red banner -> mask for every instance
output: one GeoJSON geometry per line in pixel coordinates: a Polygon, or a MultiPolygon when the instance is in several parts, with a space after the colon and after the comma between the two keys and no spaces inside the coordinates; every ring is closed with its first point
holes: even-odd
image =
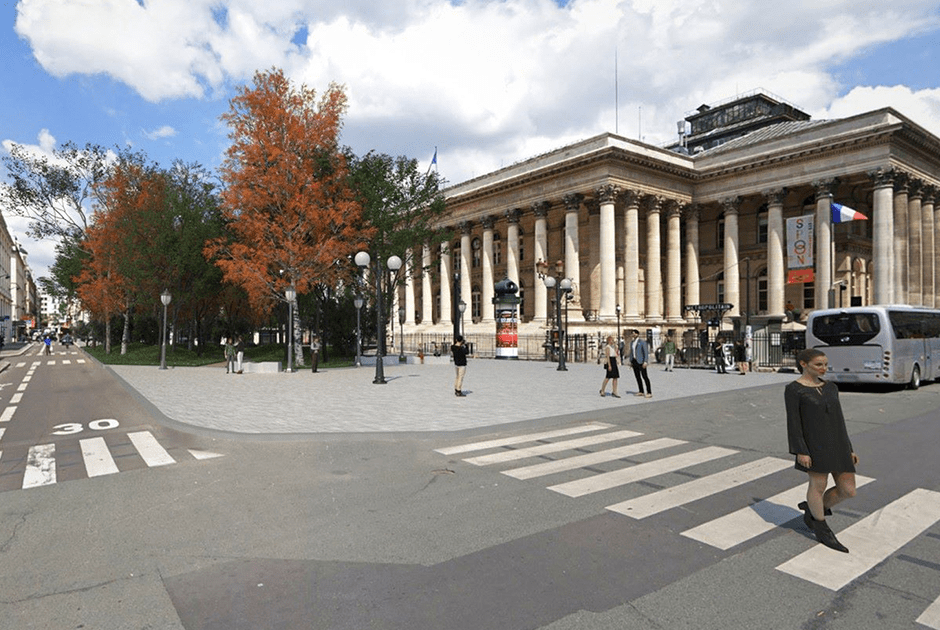
{"type": "Polygon", "coordinates": [[[787,284],[805,283],[810,283],[814,282],[814,268],[802,268],[800,269],[790,269],[788,273],[787,284]]]}

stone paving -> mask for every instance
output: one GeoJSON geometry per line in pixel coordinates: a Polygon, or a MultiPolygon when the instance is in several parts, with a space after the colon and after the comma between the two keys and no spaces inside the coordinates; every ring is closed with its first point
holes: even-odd
{"type": "Polygon", "coordinates": [[[598,395],[604,369],[595,364],[569,364],[567,372],[558,372],[554,363],[527,361],[475,360],[471,358],[464,383],[465,398],[453,395],[454,368],[448,364],[404,364],[385,367],[386,385],[373,385],[374,367],[369,366],[269,374],[226,374],[224,367],[174,368],[160,370],[151,366],[113,366],[109,368],[166,416],[184,425],[239,434],[284,434],[454,431],[633,405],[654,405],[658,401],[784,382],[794,379],[794,374],[768,372],[720,375],[708,370],[678,368],[672,373],[655,364],[650,369],[654,398],[635,397],[636,385],[631,369],[622,367],[618,398],[598,395]]]}

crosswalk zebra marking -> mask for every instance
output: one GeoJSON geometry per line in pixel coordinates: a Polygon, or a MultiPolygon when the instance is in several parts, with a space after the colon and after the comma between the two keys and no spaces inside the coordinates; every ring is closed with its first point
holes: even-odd
{"type": "MultiPolygon", "coordinates": [[[[802,514],[795,506],[806,498],[806,483],[778,494],[726,515],[680,533],[684,536],[723,550],[729,549],[786,523],[802,514]]],[[[875,480],[858,474],[856,478],[856,486],[861,487],[875,480]]]]}
{"type": "Polygon", "coordinates": [[[80,440],[81,451],[88,477],[93,477],[117,473],[119,471],[103,437],[95,437],[80,440]]]}
{"type": "Polygon", "coordinates": [[[144,461],[151,467],[172,464],[176,463],[170,454],[163,448],[152,434],[148,431],[134,432],[126,434],[131,441],[144,461]]]}
{"type": "Polygon", "coordinates": [[[940,630],[940,598],[938,598],[916,619],[916,623],[936,630],[940,630]]]}
{"type": "Polygon", "coordinates": [[[20,393],[15,393],[11,396],[10,403],[16,405],[14,404],[18,404],[22,399],[23,395],[20,391],[20,393]]]}
{"type": "Polygon", "coordinates": [[[18,406],[7,406],[0,415],[0,423],[4,423],[9,422],[12,418],[18,406]]]}
{"type": "Polygon", "coordinates": [[[602,430],[614,426],[606,423],[590,423],[563,429],[491,440],[438,449],[435,452],[445,455],[451,455],[529,442],[534,442],[540,440],[602,430]]]}
{"type": "Polygon", "coordinates": [[[635,518],[640,519],[722,492],[793,466],[791,461],[772,457],[766,457],[761,459],[743,464],[723,471],[609,506],[605,509],[635,518]]]}
{"type": "Polygon", "coordinates": [[[21,382],[18,386],[16,391],[21,392],[25,391],[29,383],[24,378],[24,382],[21,382]]]}
{"type": "Polygon", "coordinates": [[[71,360],[62,360],[62,364],[65,365],[69,365],[71,364],[71,360]]]}
{"type": "Polygon", "coordinates": [[[25,367],[26,363],[24,362],[18,362],[15,366],[15,368],[20,368],[25,367]]]}
{"type": "Polygon", "coordinates": [[[586,454],[503,471],[505,475],[522,480],[590,466],[600,463],[610,462],[635,455],[655,451],[688,443],[686,441],[667,438],[659,438],[651,440],[586,454]]]}
{"type": "Polygon", "coordinates": [[[577,497],[646,479],[735,454],[735,450],[714,446],[700,449],[609,472],[591,476],[586,478],[551,486],[547,489],[572,497],[577,497]]]}
{"type": "Polygon", "coordinates": [[[928,528],[940,520],[940,493],[919,488],[912,491],[866,517],[837,534],[840,541],[851,550],[848,554],[833,551],[820,544],[776,567],[780,571],[822,586],[833,591],[837,591],[881,562],[928,528]]]}
{"type": "Polygon", "coordinates": [[[24,474],[23,487],[24,489],[48,485],[56,483],[55,450],[55,444],[30,446],[27,457],[27,462],[24,474]]]}
{"type": "Polygon", "coordinates": [[[624,430],[615,432],[588,436],[574,439],[507,451],[464,459],[465,462],[480,466],[502,463],[580,448],[618,440],[633,438],[643,434],[635,431],[624,430]]]}

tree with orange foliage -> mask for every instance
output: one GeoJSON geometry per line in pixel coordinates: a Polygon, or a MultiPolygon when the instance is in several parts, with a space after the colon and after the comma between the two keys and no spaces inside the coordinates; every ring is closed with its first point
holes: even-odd
{"type": "MultiPolygon", "coordinates": [[[[220,172],[224,187],[221,198],[222,212],[228,222],[229,238],[218,239],[205,248],[207,256],[215,259],[227,281],[245,288],[253,308],[265,313],[284,300],[284,291],[293,284],[298,294],[307,293],[314,284],[335,284],[349,269],[337,262],[345,260],[368,235],[361,230],[361,207],[348,185],[348,167],[338,141],[347,102],[343,88],[333,83],[318,100],[315,91],[303,85],[295,87],[279,68],[255,74],[252,87],[242,86],[222,118],[229,126],[232,143],[220,172]]],[[[293,341],[299,350],[298,335],[293,341]]]]}

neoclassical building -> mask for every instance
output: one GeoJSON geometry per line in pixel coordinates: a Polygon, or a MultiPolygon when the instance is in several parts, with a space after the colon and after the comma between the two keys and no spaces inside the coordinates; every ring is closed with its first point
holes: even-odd
{"type": "Polygon", "coordinates": [[[544,273],[570,278],[573,289],[567,312],[570,332],[610,330],[619,322],[632,327],[687,329],[702,325],[698,313],[685,307],[706,303],[728,303],[723,327],[779,322],[791,306],[804,312],[829,305],[896,303],[940,306],[940,213],[934,210],[940,183],[940,139],[889,107],[840,120],[816,120],[781,99],[760,92],[698,109],[679,123],[679,140],[673,146],[659,147],[606,133],[448,188],[446,194],[449,213],[443,222],[456,236],[438,250],[414,251],[415,264],[398,298],[405,310],[405,333],[445,332],[453,327],[455,294],[466,304],[465,330],[484,333],[494,330],[494,284],[508,277],[520,286],[520,335],[544,331],[552,315],[554,292],[545,288],[544,273]],[[787,218],[814,216],[813,272],[810,282],[795,282],[788,265],[787,218]],[[832,223],[831,203],[841,204],[865,214],[870,220],[832,223]]]}

